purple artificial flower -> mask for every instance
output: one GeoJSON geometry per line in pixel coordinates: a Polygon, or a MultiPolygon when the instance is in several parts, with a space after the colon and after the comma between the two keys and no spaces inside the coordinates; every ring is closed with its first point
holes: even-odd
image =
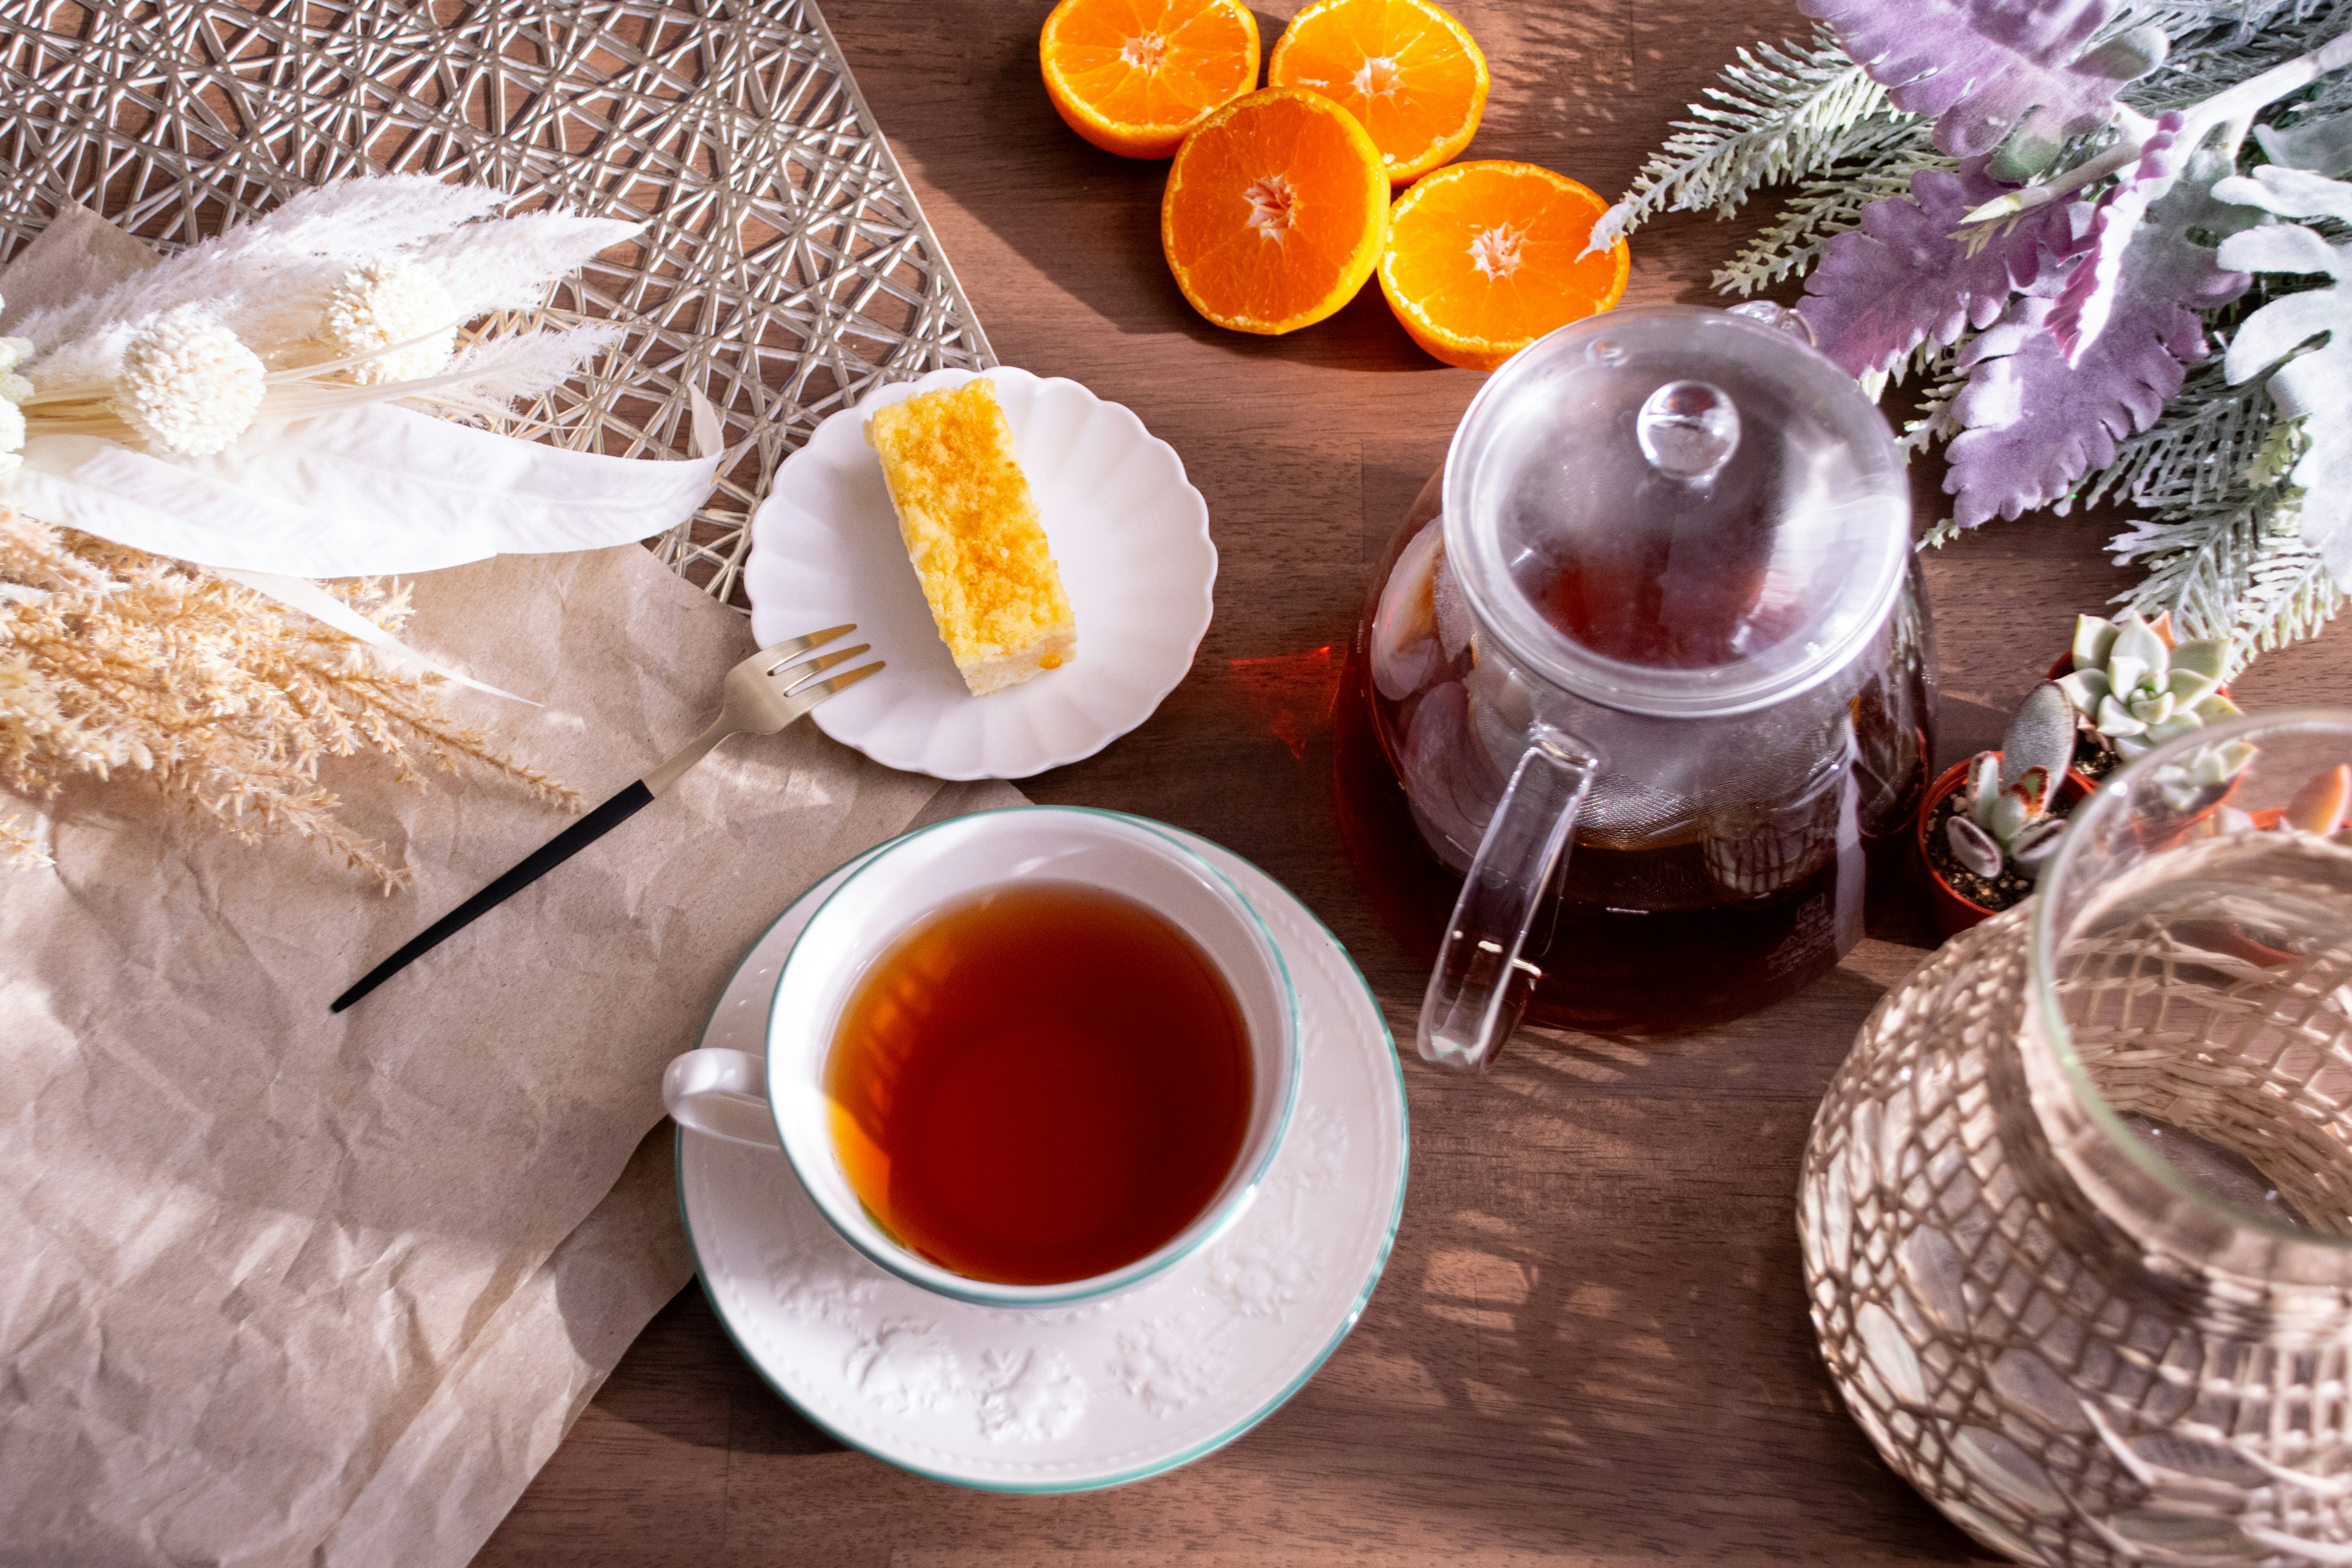
{"type": "Polygon", "coordinates": [[[1969,380],[1951,409],[1963,429],[1949,444],[1946,491],[1957,497],[1954,520],[1963,527],[2067,500],[2084,476],[2114,461],[2118,438],[2149,426],[2185,380],[2185,369],[2210,351],[2200,315],[2236,298],[2250,283],[2246,274],[2221,268],[2212,248],[2191,240],[2189,231],[2211,205],[2202,184],[2179,182],[2132,230],[2106,289],[2105,326],[2093,336],[2078,329],[2072,358],[2053,326],[2074,281],[2071,274],[2049,274],[1970,344],[1962,363],[1969,380]]]}
{"type": "Polygon", "coordinates": [[[2074,243],[2067,203],[2033,209],[2011,225],[1988,232],[1973,255],[1955,234],[1965,213],[2010,189],[1990,178],[1980,157],[1965,163],[1958,174],[1929,169],[1912,175],[1909,195],[1885,198],[1864,208],[1860,227],[1830,238],[1799,306],[1823,353],[1853,375],[1887,370],[1927,340],[1948,345],[1968,326],[1987,327],[2000,317],[2014,291],[2035,283],[2055,253],[2064,253],[2074,243]]]}
{"type": "Polygon", "coordinates": [[[1948,155],[1963,157],[1990,153],[2021,125],[2035,146],[2054,154],[2060,143],[2107,122],[2119,88],[2152,66],[2148,45],[2135,37],[2084,53],[2114,8],[2111,0],[1798,0],[1801,11],[1832,26],[1847,54],[1885,89],[1896,108],[1937,118],[1935,145],[1948,155]]]}
{"type": "Polygon", "coordinates": [[[2165,113],[2141,150],[2140,160],[2095,203],[2081,258],[2071,268],[2046,324],[2069,364],[2075,364],[2105,329],[2114,307],[2127,254],[2151,204],[2165,195],[2186,163],[2190,149],[2178,142],[2185,117],[2178,110],[2165,113]]]}

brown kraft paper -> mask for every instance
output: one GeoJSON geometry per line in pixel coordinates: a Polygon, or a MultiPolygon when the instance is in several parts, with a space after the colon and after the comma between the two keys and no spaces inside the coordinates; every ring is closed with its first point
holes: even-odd
{"type": "MultiPolygon", "coordinates": [[[[666,1061],[692,1045],[734,964],[780,909],[830,868],[922,818],[1021,800],[1010,785],[950,786],[876,765],[803,724],[779,736],[734,738],[648,808],[337,1016],[326,1005],[351,980],[571,820],[497,781],[435,774],[420,790],[362,761],[324,767],[351,822],[415,868],[414,884],[388,900],[313,847],[287,838],[243,846],[127,780],[74,786],[47,805],[6,805],[43,832],[54,866],[0,872],[0,1563],[463,1563],[488,1536],[643,1324],[688,1278],[657,1086],[666,1061]]],[[[748,623],[629,546],[564,556],[509,556],[416,578],[408,642],[541,708],[449,689],[448,706],[596,802],[688,741],[715,710],[724,671],[752,650],[748,623]]],[[[11,311],[143,265],[143,248],[88,214],[69,208],[0,280],[11,311]]]]}

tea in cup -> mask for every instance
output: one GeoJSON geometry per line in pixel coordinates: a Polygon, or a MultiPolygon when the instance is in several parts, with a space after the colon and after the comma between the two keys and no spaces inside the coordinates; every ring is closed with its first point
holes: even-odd
{"type": "Polygon", "coordinates": [[[781,1145],[814,1205],[850,1244],[889,1272],[943,1295],[992,1305],[1050,1305],[1091,1298],[1140,1283],[1221,1233],[1244,1209],[1278,1148],[1299,1073],[1295,998],[1279,952],[1254,910],[1209,863],[1140,819],[1082,808],[1033,807],[959,818],[913,832],[874,853],[826,897],[786,958],[772,1007],[765,1058],[719,1049],[691,1051],[670,1064],[664,1098],[681,1124],[740,1142],[781,1145]]]}

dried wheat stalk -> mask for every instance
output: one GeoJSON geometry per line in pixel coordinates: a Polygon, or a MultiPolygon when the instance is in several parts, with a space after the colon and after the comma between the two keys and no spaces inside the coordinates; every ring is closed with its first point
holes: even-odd
{"type": "MultiPolygon", "coordinates": [[[[496,748],[485,732],[456,722],[439,708],[436,678],[388,663],[362,644],[254,592],[198,569],[50,525],[0,505],[0,786],[45,799],[71,773],[142,775],[168,798],[204,812],[247,843],[272,831],[311,838],[391,892],[409,874],[340,821],[337,797],[316,782],[320,758],[373,752],[404,782],[423,784],[425,763],[451,773],[467,768],[507,780],[540,800],[576,811],[578,793],[496,748]]],[[[396,634],[410,614],[406,589],[362,580],[330,586],[370,619],[396,634]]],[[[11,819],[0,824],[0,858],[38,856],[38,847],[11,819]]]]}
{"type": "Polygon", "coordinates": [[[55,863],[43,848],[35,831],[23,826],[15,816],[0,819],[0,864],[24,868],[47,866],[55,863]]]}

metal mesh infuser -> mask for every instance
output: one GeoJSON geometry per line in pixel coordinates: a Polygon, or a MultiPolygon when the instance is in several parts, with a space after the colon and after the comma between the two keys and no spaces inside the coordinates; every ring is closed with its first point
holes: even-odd
{"type": "Polygon", "coordinates": [[[786,453],[877,382],[995,363],[987,342],[815,5],[808,1],[506,0],[436,5],[368,0],[0,0],[0,262],[14,255],[65,202],[87,205],[164,250],[184,245],[332,177],[388,171],[444,175],[513,192],[518,211],[551,203],[590,216],[646,220],[639,244],[602,256],[530,319],[611,318],[628,333],[578,382],[520,410],[509,431],[618,456],[687,450],[691,441],[688,389],[698,387],[719,410],[730,457],[708,506],[658,545],[663,560],[722,599],[737,599],[749,515],[786,453]]]}

